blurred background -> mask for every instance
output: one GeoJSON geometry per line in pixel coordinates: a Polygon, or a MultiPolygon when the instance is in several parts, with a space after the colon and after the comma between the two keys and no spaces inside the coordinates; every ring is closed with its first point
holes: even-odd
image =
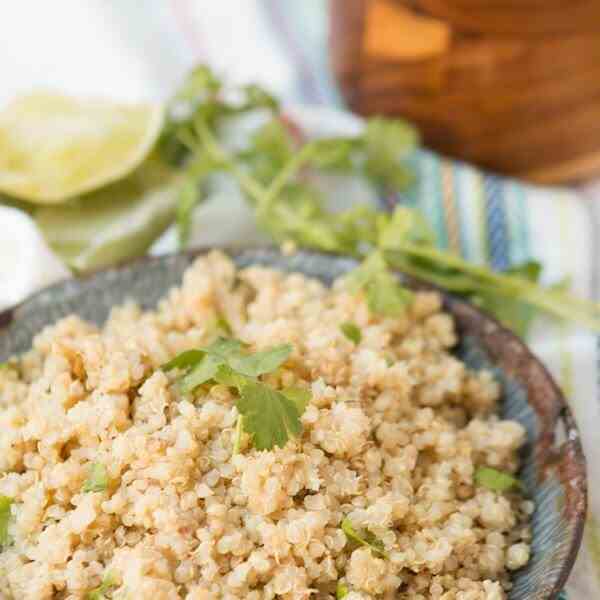
{"type": "Polygon", "coordinates": [[[600,78],[596,72],[600,50],[600,6],[592,0],[513,1],[443,0],[309,0],[298,2],[264,0],[201,2],[192,0],[104,1],[96,0],[43,3],[25,0],[4,6],[0,31],[2,83],[0,101],[35,85],[46,85],[81,94],[102,94],[122,100],[166,99],[193,63],[207,61],[231,80],[265,83],[282,98],[312,104],[346,104],[359,113],[401,114],[416,123],[429,147],[492,169],[546,183],[590,181],[600,170],[600,110],[596,101],[600,91],[600,78]]]}

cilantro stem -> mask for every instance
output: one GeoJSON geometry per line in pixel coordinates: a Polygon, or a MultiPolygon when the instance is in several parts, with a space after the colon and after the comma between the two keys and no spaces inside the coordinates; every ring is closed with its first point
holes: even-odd
{"type": "Polygon", "coordinates": [[[288,183],[302,167],[305,163],[309,161],[318,146],[315,142],[309,142],[303,146],[300,150],[280,171],[270,184],[261,200],[259,201],[257,210],[259,218],[267,213],[278,196],[288,183]]]}
{"type": "Polygon", "coordinates": [[[206,150],[213,159],[221,164],[235,177],[242,188],[253,200],[256,204],[260,205],[266,195],[266,191],[260,183],[250,176],[236,165],[234,158],[226,151],[209,129],[204,121],[198,121],[195,125],[196,133],[204,145],[206,150]]]}
{"type": "MultiPolygon", "coordinates": [[[[205,66],[194,71],[176,101],[187,102],[191,116],[168,124],[166,141],[175,141],[179,150],[186,148],[192,156],[185,165],[185,174],[190,184],[179,199],[178,223],[184,240],[203,180],[215,172],[225,172],[234,180],[247,201],[254,208],[257,223],[276,240],[292,239],[300,245],[363,259],[373,250],[381,249],[390,266],[481,304],[516,330],[522,325],[523,310],[532,316],[535,309],[600,331],[600,304],[574,297],[562,290],[543,287],[537,283],[539,272],[532,277],[527,273],[495,272],[487,266],[470,263],[454,253],[435,247],[435,241],[423,218],[407,207],[398,208],[390,219],[372,209],[362,213],[353,209],[337,212],[328,211],[318,187],[301,180],[301,170],[305,165],[317,170],[348,172],[361,175],[373,184],[389,189],[404,189],[407,183],[404,159],[417,145],[418,135],[406,123],[375,118],[367,122],[364,134],[350,138],[318,138],[297,146],[290,132],[281,127],[281,114],[274,99],[262,89],[251,86],[242,89],[246,99],[241,106],[230,104],[218,93],[223,86],[205,66]],[[259,133],[242,153],[229,149],[220,137],[220,126],[226,118],[257,108],[266,108],[272,112],[274,120],[267,136],[259,133]]],[[[251,431],[251,419],[246,417],[246,427],[251,431]]]]}
{"type": "Polygon", "coordinates": [[[232,453],[234,456],[240,453],[241,441],[243,430],[243,415],[239,414],[236,425],[234,442],[233,449],[232,453]]]}
{"type": "Polygon", "coordinates": [[[487,268],[470,263],[453,254],[432,247],[402,241],[397,251],[389,251],[385,253],[393,265],[407,273],[443,287],[453,289],[457,292],[476,292],[485,288],[508,298],[517,298],[549,313],[561,318],[575,321],[594,330],[600,330],[600,308],[596,303],[572,297],[571,295],[541,288],[535,284],[520,278],[495,272],[487,268]],[[431,270],[413,265],[406,257],[423,259],[448,268],[455,269],[463,275],[459,280],[456,275],[446,277],[435,273],[431,270]]]}

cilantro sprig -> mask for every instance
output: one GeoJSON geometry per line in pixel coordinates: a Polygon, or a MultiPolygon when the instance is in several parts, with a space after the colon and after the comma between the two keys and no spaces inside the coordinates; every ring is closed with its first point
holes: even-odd
{"type": "Polygon", "coordinates": [[[274,371],[286,361],[292,351],[292,347],[287,344],[278,346],[259,352],[249,353],[239,340],[219,338],[214,343],[202,349],[184,352],[162,367],[165,372],[176,368],[183,369],[184,373],[179,384],[184,393],[190,393],[199,386],[210,381],[236,388],[239,396],[235,402],[240,415],[235,431],[233,453],[239,453],[242,430],[250,435],[255,448],[259,450],[270,450],[276,447],[284,447],[292,437],[298,437],[302,431],[301,417],[310,398],[310,392],[300,388],[275,389],[258,380],[260,376],[274,371]]]}
{"type": "Polygon", "coordinates": [[[363,291],[370,309],[372,313],[390,317],[396,317],[402,314],[413,299],[413,294],[399,283],[398,279],[389,270],[386,262],[381,252],[373,252],[358,268],[351,272],[348,278],[348,288],[354,292],[363,291]]]}
{"type": "Polygon", "coordinates": [[[350,341],[357,345],[361,342],[362,338],[362,333],[358,326],[351,322],[345,322],[340,325],[340,329],[344,336],[350,341]]]}
{"type": "Polygon", "coordinates": [[[116,579],[112,573],[110,571],[104,575],[100,585],[86,594],[86,600],[106,600],[106,595],[110,590],[112,588],[118,585],[116,579]]]}
{"type": "Polygon", "coordinates": [[[388,558],[383,542],[368,530],[359,533],[354,527],[350,519],[346,517],[342,522],[341,525],[342,530],[349,540],[357,544],[370,548],[373,554],[381,558],[388,558]]]}
{"type": "Polygon", "coordinates": [[[215,380],[229,385],[234,374],[254,378],[273,371],[283,364],[293,350],[289,344],[282,345],[260,352],[250,353],[245,350],[243,344],[238,340],[219,337],[214,343],[202,349],[186,351],[176,357],[161,368],[166,372],[175,368],[188,370],[180,382],[181,389],[185,394],[210,380],[215,380]]]}
{"type": "Polygon", "coordinates": [[[540,312],[577,323],[600,332],[600,305],[568,294],[563,286],[542,287],[539,283],[540,263],[529,262],[502,272],[468,262],[455,254],[437,247],[436,238],[419,212],[401,205],[391,215],[367,206],[354,206],[347,210],[334,212],[328,209],[325,196],[312,181],[311,173],[351,173],[362,177],[382,193],[403,192],[414,178],[407,162],[418,145],[418,136],[414,128],[402,120],[370,119],[360,135],[305,140],[284,116],[274,98],[259,88],[247,87],[237,90],[237,101],[230,101],[222,83],[205,66],[194,70],[175,99],[161,141],[162,154],[172,163],[183,167],[185,181],[182,185],[178,223],[182,244],[186,241],[193,209],[206,195],[206,183],[214,173],[224,174],[234,180],[256,213],[258,224],[278,242],[293,240],[298,246],[349,255],[367,262],[360,269],[372,271],[361,289],[373,312],[397,316],[409,301],[409,294],[403,291],[389,270],[396,269],[465,297],[489,311],[520,334],[525,335],[534,316],[540,312]],[[268,118],[251,136],[245,148],[232,149],[222,140],[221,131],[231,118],[252,111],[262,111],[268,118]],[[369,256],[377,252],[375,263],[385,262],[385,269],[373,268],[369,256]]]}
{"type": "Polygon", "coordinates": [[[0,550],[8,546],[12,541],[8,531],[8,529],[11,517],[11,506],[13,502],[12,498],[0,494],[0,550]]]}
{"type": "Polygon", "coordinates": [[[92,493],[105,491],[108,488],[109,480],[106,468],[102,463],[96,462],[91,465],[88,477],[84,483],[82,488],[82,492],[87,493],[92,493]]]}
{"type": "Polygon", "coordinates": [[[284,447],[291,437],[297,437],[302,433],[301,414],[296,403],[286,395],[265,385],[257,383],[250,383],[241,387],[240,396],[235,405],[243,416],[243,427],[245,431],[253,436],[253,444],[259,450],[270,450],[275,446],[284,447]]]}
{"type": "Polygon", "coordinates": [[[513,489],[523,490],[523,485],[517,478],[510,474],[490,467],[478,467],[474,476],[474,480],[477,485],[484,487],[493,491],[502,492],[506,492],[513,489]]]}

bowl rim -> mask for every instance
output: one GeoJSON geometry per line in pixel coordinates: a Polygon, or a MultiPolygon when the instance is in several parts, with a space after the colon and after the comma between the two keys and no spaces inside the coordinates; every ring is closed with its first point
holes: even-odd
{"type": "MultiPolygon", "coordinates": [[[[554,430],[561,423],[564,428],[565,440],[559,448],[554,448],[554,433],[547,440],[536,439],[533,451],[537,454],[539,444],[545,443],[553,465],[560,461],[560,475],[567,492],[575,495],[568,518],[572,521],[572,531],[568,552],[546,600],[555,600],[562,590],[571,572],[581,546],[588,507],[586,458],[584,454],[579,430],[565,396],[546,366],[529,348],[523,340],[492,316],[469,302],[439,287],[404,273],[400,270],[394,270],[411,288],[423,290],[434,290],[442,296],[444,309],[450,312],[456,321],[467,321],[474,327],[481,328],[480,338],[485,335],[498,342],[500,347],[509,346],[519,355],[521,360],[535,366],[538,375],[546,386],[552,398],[553,410],[547,415],[554,430]]],[[[287,258],[277,246],[265,244],[247,245],[223,244],[200,245],[191,249],[157,255],[149,255],[128,259],[59,281],[37,291],[13,306],[0,311],[0,335],[4,334],[6,329],[18,316],[19,311],[38,298],[68,285],[85,286],[108,273],[182,258],[191,264],[193,260],[212,251],[220,251],[233,258],[249,253],[262,253],[287,258]]],[[[345,255],[302,249],[295,253],[308,257],[320,257],[328,259],[358,263],[356,259],[345,255]]],[[[529,396],[527,402],[531,404],[529,396]]]]}

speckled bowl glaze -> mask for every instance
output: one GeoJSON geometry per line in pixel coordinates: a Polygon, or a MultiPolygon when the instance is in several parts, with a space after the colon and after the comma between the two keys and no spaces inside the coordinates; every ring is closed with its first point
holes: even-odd
{"type": "MultiPolygon", "coordinates": [[[[518,338],[474,307],[445,294],[445,308],[455,317],[461,341],[455,353],[471,367],[492,369],[503,386],[502,416],[522,422],[528,433],[528,440],[522,454],[523,464],[520,475],[528,496],[535,500],[536,510],[533,519],[533,551],[530,565],[514,574],[514,586],[509,596],[511,600],[549,600],[557,598],[570,572],[581,541],[586,511],[587,488],[584,458],[577,428],[562,394],[547,371],[518,338]]],[[[169,288],[179,283],[183,273],[195,257],[206,249],[191,253],[144,259],[100,272],[86,278],[71,280],[46,289],[13,309],[0,313],[0,361],[29,349],[35,334],[45,326],[68,314],[74,313],[99,324],[105,320],[111,307],[128,299],[134,299],[146,308],[153,307],[169,288]]],[[[303,252],[284,257],[273,248],[225,250],[241,268],[256,263],[287,271],[298,271],[327,283],[356,266],[350,259],[303,252]]],[[[427,287],[407,277],[407,284],[413,287],[427,287]]]]}

